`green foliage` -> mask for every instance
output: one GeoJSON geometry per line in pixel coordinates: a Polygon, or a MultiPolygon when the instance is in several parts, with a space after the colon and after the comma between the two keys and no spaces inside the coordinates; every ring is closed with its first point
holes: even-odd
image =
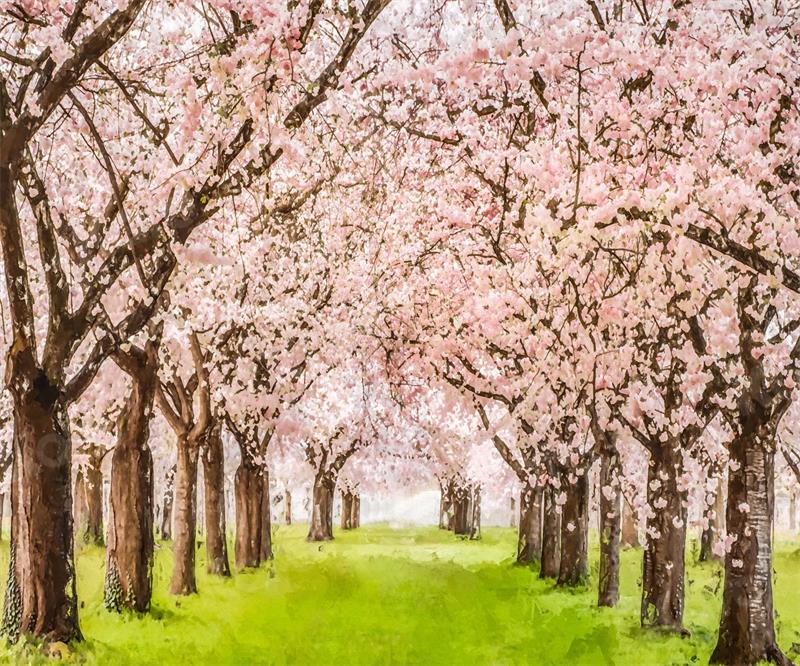
{"type": "Polygon", "coordinates": [[[119,573],[115,561],[111,561],[110,566],[107,562],[107,569],[105,574],[104,589],[104,606],[108,611],[115,612],[120,612],[122,608],[123,594],[119,573]]]}
{"type": "Polygon", "coordinates": [[[12,642],[18,640],[21,621],[22,611],[21,595],[15,572],[16,552],[7,546],[2,552],[4,557],[3,568],[8,570],[8,577],[5,583],[4,596],[2,623],[0,627],[0,636],[4,636],[12,642]]]}
{"type": "MultiPolygon", "coordinates": [[[[337,533],[335,541],[322,544],[305,543],[305,525],[275,529],[275,560],[260,570],[224,579],[205,574],[204,548],[198,551],[198,596],[175,598],[166,593],[172,562],[170,544],[161,544],[155,559],[153,612],[147,615],[109,613],[103,606],[105,551],[91,545],[78,554],[78,587],[82,629],[88,641],[74,648],[65,663],[130,665],[209,664],[426,664],[573,664],[706,664],[715,641],[721,594],[717,564],[691,564],[687,579],[686,625],[693,637],[686,639],[647,632],[638,627],[641,550],[623,552],[621,602],[617,609],[596,609],[595,573],[589,588],[571,593],[539,580],[531,569],[512,565],[515,537],[512,529],[484,528],[482,541],[461,540],[435,528],[393,530],[383,525],[337,533]]],[[[778,543],[776,561],[780,643],[788,651],[798,637],[792,627],[800,626],[800,602],[794,592],[800,585],[797,543],[778,543]]],[[[43,655],[45,648],[28,645],[0,651],[0,663],[54,663],[43,655]]],[[[5,542],[0,553],[0,570],[6,571],[8,555],[5,542]]],[[[597,545],[592,542],[592,561],[596,567],[597,545]]]]}

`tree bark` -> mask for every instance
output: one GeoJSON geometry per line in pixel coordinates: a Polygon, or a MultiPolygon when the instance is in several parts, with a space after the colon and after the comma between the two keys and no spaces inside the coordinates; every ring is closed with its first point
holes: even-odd
{"type": "Polygon", "coordinates": [[[102,546],[104,542],[103,517],[103,489],[102,454],[98,452],[92,452],[89,456],[84,485],[86,496],[87,515],[86,526],[83,538],[85,543],[102,546]]]}
{"type": "Polygon", "coordinates": [[[86,485],[83,468],[79,466],[76,475],[73,493],[73,523],[75,538],[78,543],[83,542],[84,536],[88,530],[88,513],[86,485]]]}
{"type": "Polygon", "coordinates": [[[721,481],[720,479],[714,492],[714,498],[712,506],[707,509],[705,518],[707,522],[707,526],[702,531],[701,535],[699,559],[702,562],[716,560],[722,562],[721,558],[714,554],[714,545],[721,540],[724,529],[724,522],[723,517],[725,509],[724,494],[721,481]]]}
{"type": "Polygon", "coordinates": [[[152,593],[152,573],[154,546],[154,488],[152,455],[148,444],[157,374],[157,344],[149,343],[144,352],[125,357],[125,361],[117,361],[132,379],[131,393],[117,424],[117,442],[112,456],[109,504],[110,508],[104,594],[104,604],[107,609],[119,611],[123,608],[143,613],[150,609],[152,593]]]}
{"type": "Polygon", "coordinates": [[[333,539],[333,502],[336,479],[328,473],[320,471],[315,477],[312,495],[312,507],[311,522],[307,539],[311,541],[324,541],[333,539]]]}
{"type": "MultiPolygon", "coordinates": [[[[199,474],[198,476],[196,494],[196,534],[200,542],[204,543],[205,525],[206,516],[205,507],[205,474],[203,474],[203,482],[201,485],[199,474]]],[[[198,460],[202,461],[203,454],[201,447],[198,460]]],[[[198,463],[198,473],[200,469],[200,465],[198,463]]]]}
{"type": "Polygon", "coordinates": [[[542,488],[527,486],[522,490],[520,497],[520,515],[518,537],[517,556],[516,560],[519,564],[532,565],[538,564],[541,560],[542,554],[542,509],[543,493],[542,488]]]}
{"type": "Polygon", "coordinates": [[[120,611],[123,607],[138,612],[146,612],[150,608],[152,593],[152,572],[154,543],[153,532],[153,495],[154,491],[152,454],[146,443],[146,434],[143,445],[130,444],[124,447],[117,446],[112,456],[111,489],[111,512],[109,524],[104,601],[106,609],[120,611]]]}
{"type": "Polygon", "coordinates": [[[285,524],[288,526],[292,524],[292,496],[290,490],[286,489],[285,494],[284,519],[285,524]]]}
{"type": "Polygon", "coordinates": [[[710,518],[706,517],[709,522],[708,526],[701,530],[700,541],[700,549],[698,559],[698,561],[703,562],[709,561],[713,559],[712,544],[713,546],[713,529],[710,524],[710,518]]]}
{"type": "Polygon", "coordinates": [[[262,467],[261,474],[262,489],[261,500],[261,509],[260,513],[261,519],[260,542],[260,548],[259,553],[261,562],[274,559],[271,536],[271,504],[269,472],[266,465],[262,467]]]}
{"type": "Polygon", "coordinates": [[[83,638],[79,627],[75,581],[71,483],[72,448],[66,404],[59,387],[51,386],[43,372],[39,372],[26,393],[14,394],[14,456],[12,466],[12,516],[9,573],[3,613],[2,631],[13,643],[23,634],[30,633],[47,641],[69,641],[83,638]]]}
{"type": "Polygon", "coordinates": [[[195,565],[196,537],[196,502],[199,443],[182,434],[177,441],[177,465],[175,481],[174,516],[174,549],[175,561],[170,586],[170,593],[177,595],[189,595],[197,592],[195,565]]]}
{"type": "Polygon", "coordinates": [[[588,513],[589,487],[587,473],[577,476],[574,484],[569,483],[567,475],[563,475],[562,485],[565,489],[566,495],[566,503],[562,506],[561,527],[561,554],[559,572],[557,582],[558,586],[576,586],[585,583],[588,576],[588,513]]]}
{"type": "Polygon", "coordinates": [[[341,500],[341,504],[340,525],[341,529],[346,530],[352,529],[353,525],[352,524],[353,504],[354,498],[353,493],[348,490],[340,492],[341,500]]]}
{"type": "Polygon", "coordinates": [[[682,632],[682,622],[684,605],[685,550],[686,528],[686,492],[678,489],[677,478],[682,468],[679,449],[673,441],[662,443],[655,441],[652,446],[648,470],[647,498],[651,515],[647,518],[646,538],[643,557],[643,588],[640,618],[642,626],[662,628],[682,632]]]}
{"type": "Polygon", "coordinates": [[[623,547],[627,549],[632,548],[636,548],[640,546],[638,531],[636,520],[636,514],[632,505],[623,494],[622,509],[622,523],[621,542],[623,547]]]}
{"type": "Polygon", "coordinates": [[[542,527],[542,556],[540,574],[540,578],[557,578],[559,574],[561,551],[561,516],[555,501],[555,491],[549,484],[543,490],[544,503],[542,527]]]}
{"type": "Polygon", "coordinates": [[[360,506],[361,508],[360,494],[355,493],[353,498],[352,511],[351,524],[352,522],[352,528],[355,529],[360,527],[360,506]]]}
{"type": "Polygon", "coordinates": [[[453,492],[453,485],[452,480],[440,481],[440,497],[439,520],[439,529],[453,530],[452,520],[453,492]]]}
{"type": "Polygon", "coordinates": [[[203,450],[204,497],[206,536],[207,570],[209,574],[224,576],[230,576],[231,572],[228,557],[225,513],[224,472],[224,454],[221,436],[221,425],[216,421],[205,439],[203,450]]]}
{"type": "Polygon", "coordinates": [[[481,536],[481,491],[480,486],[476,484],[470,488],[470,512],[469,510],[470,523],[469,536],[470,540],[480,540],[481,536]]]}
{"type": "Polygon", "coordinates": [[[760,418],[742,418],[741,434],[735,436],[729,447],[731,460],[739,464],[737,469],[729,469],[726,520],[729,535],[737,535],[725,560],[725,576],[722,609],[718,641],[710,659],[710,663],[734,665],[746,664],[751,665],[764,661],[782,665],[791,663],[778,646],[775,633],[772,586],[772,553],[771,542],[774,505],[774,434],[765,426],[769,417],[765,414],[759,414],[760,418]]]}
{"type": "Polygon", "coordinates": [[[235,563],[238,570],[259,567],[261,559],[260,552],[262,523],[261,512],[263,489],[260,466],[243,451],[242,460],[236,472],[234,481],[236,513],[235,538],[235,563]]]}
{"type": "Polygon", "coordinates": [[[163,498],[161,520],[160,530],[162,540],[172,540],[172,533],[174,494],[174,485],[176,470],[176,465],[173,465],[168,471],[165,480],[165,489],[163,498]]]}
{"type": "Polygon", "coordinates": [[[457,535],[468,536],[470,532],[471,515],[470,498],[470,492],[467,486],[455,484],[453,488],[452,495],[453,518],[452,525],[453,532],[457,535]]]}
{"type": "Polygon", "coordinates": [[[622,495],[618,481],[620,464],[616,450],[605,450],[601,450],[601,463],[599,483],[600,543],[600,553],[598,591],[598,606],[615,607],[619,599],[619,578],[621,531],[622,495]]]}

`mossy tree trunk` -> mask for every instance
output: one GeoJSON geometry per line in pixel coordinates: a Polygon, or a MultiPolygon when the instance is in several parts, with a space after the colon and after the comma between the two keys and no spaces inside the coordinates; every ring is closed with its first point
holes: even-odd
{"type": "Polygon", "coordinates": [[[4,606],[2,631],[13,643],[23,634],[32,634],[50,641],[69,641],[82,638],[79,626],[74,567],[71,479],[72,450],[66,402],[60,389],[49,384],[42,372],[27,390],[14,392],[14,457],[12,465],[12,515],[9,575],[4,606]]]}
{"type": "Polygon", "coordinates": [[[119,351],[114,357],[117,364],[131,379],[131,391],[117,425],[117,441],[112,455],[109,522],[104,593],[104,605],[110,610],[120,611],[124,608],[138,612],[150,610],[152,594],[152,573],[154,549],[154,487],[152,454],[148,444],[157,376],[158,350],[161,329],[146,345],[144,349],[133,346],[126,352],[119,351]]]}

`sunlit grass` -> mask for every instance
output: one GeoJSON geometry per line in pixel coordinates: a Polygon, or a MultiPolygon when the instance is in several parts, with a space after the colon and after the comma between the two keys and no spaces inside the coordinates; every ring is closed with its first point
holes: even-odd
{"type": "MultiPolygon", "coordinates": [[[[535,664],[677,664],[706,663],[715,639],[721,594],[718,566],[691,564],[687,580],[686,627],[693,633],[690,639],[649,634],[638,627],[640,550],[623,554],[622,599],[618,609],[596,609],[594,587],[569,593],[539,580],[533,572],[512,564],[515,535],[512,529],[488,528],[481,542],[464,541],[435,528],[393,530],[386,526],[366,526],[350,533],[338,532],[334,543],[306,544],[306,526],[278,527],[275,536],[276,560],[257,571],[222,580],[205,575],[203,548],[198,553],[199,595],[177,599],[165,593],[172,560],[168,544],[160,548],[156,557],[154,613],[143,617],[108,614],[102,606],[103,549],[84,548],[77,559],[81,625],[87,640],[70,657],[71,662],[91,664],[535,664]]],[[[794,543],[780,542],[776,561],[780,643],[788,651],[800,628],[800,559],[794,543]]],[[[32,652],[2,652],[0,658],[27,664],[32,652]]],[[[0,554],[0,567],[7,568],[6,543],[0,554]]],[[[593,575],[596,579],[596,547],[592,548],[593,575]]]]}

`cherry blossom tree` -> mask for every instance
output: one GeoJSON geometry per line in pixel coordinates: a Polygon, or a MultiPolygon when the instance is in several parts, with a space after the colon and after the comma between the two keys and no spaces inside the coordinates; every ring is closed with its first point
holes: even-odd
{"type": "Polygon", "coordinates": [[[14,550],[3,629],[12,638],[27,632],[54,640],[80,638],[74,584],[70,506],[71,449],[66,408],[87,388],[102,362],[149,321],[175,263],[169,242],[185,243],[194,230],[221,208],[221,202],[263,177],[286,150],[288,141],[336,84],[364,34],[388,2],[377,0],[346,16],[315,2],[289,7],[280,3],[232,9],[227,1],[202,25],[189,4],[158,3],[145,9],[145,2],[72,4],[67,11],[36,3],[4,3],[6,41],[17,46],[4,54],[0,115],[3,122],[0,230],[13,340],[7,381],[14,400],[16,424],[12,513],[14,550]],[[126,315],[115,322],[103,313],[103,301],[124,271],[135,271],[142,285],[126,315]],[[338,44],[314,30],[319,13],[327,13],[342,30],[338,44]],[[26,254],[26,235],[38,249],[42,264],[33,269],[26,254]],[[31,288],[32,276],[42,274],[48,308],[31,288]],[[41,353],[35,340],[39,322],[46,322],[46,341],[41,353]],[[99,196],[83,199],[88,175],[99,196]],[[25,511],[30,530],[22,530],[18,512],[25,511]],[[132,128],[142,128],[135,143],[128,139],[132,128]],[[77,353],[81,366],[67,374],[77,353]],[[254,78],[265,84],[252,94],[254,78]],[[73,292],[81,305],[70,309],[73,292]],[[257,125],[255,118],[265,115],[271,119],[257,125]],[[313,93],[301,84],[313,80],[313,93]],[[65,268],[64,248],[72,262],[65,268]],[[318,76],[309,73],[324,63],[318,76]]]}

